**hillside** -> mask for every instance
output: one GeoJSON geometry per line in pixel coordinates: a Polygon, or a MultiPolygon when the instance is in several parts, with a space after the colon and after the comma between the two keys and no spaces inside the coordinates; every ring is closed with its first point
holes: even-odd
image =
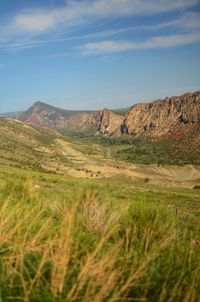
{"type": "MultiPolygon", "coordinates": [[[[159,182],[160,186],[190,187],[194,186],[197,180],[200,179],[200,172],[199,167],[192,167],[192,173],[190,166],[183,167],[163,165],[146,165],[141,161],[136,161],[138,164],[128,162],[123,160],[125,155],[129,154],[134,145],[123,145],[123,147],[104,146],[95,142],[81,140],[69,139],[45,129],[35,128],[18,121],[0,118],[0,164],[10,166],[38,171],[54,173],[67,176],[98,179],[107,178],[128,180],[144,183],[144,179],[147,178],[151,184],[159,182]],[[183,171],[187,171],[187,177],[183,179],[181,176],[183,171]]],[[[158,160],[162,154],[159,149],[157,156],[158,160]]],[[[142,148],[148,148],[146,143],[142,148]]],[[[143,145],[139,145],[141,149],[143,145]]],[[[155,163],[152,158],[152,163],[155,163]]]]}
{"type": "Polygon", "coordinates": [[[21,113],[18,117],[19,120],[28,124],[36,125],[37,126],[57,129],[58,128],[64,128],[68,127],[68,119],[73,116],[81,113],[85,114],[91,111],[66,110],[62,109],[46,104],[42,102],[36,102],[26,111],[21,113]]]}
{"type": "Polygon", "coordinates": [[[45,155],[51,154],[51,150],[50,146],[54,138],[53,134],[42,129],[36,129],[21,122],[15,120],[4,118],[0,118],[0,163],[3,164],[25,168],[38,169],[42,169],[42,163],[48,160],[45,155]]]}
{"type": "MultiPolygon", "coordinates": [[[[190,130],[194,126],[200,126],[200,92],[188,93],[178,97],[167,98],[163,100],[157,100],[150,103],[142,104],[137,104],[126,111],[104,109],[96,112],[70,111],[61,109],[39,102],[36,103],[30,108],[19,116],[18,119],[26,123],[38,126],[51,128],[52,129],[64,129],[68,131],[83,132],[93,131],[94,134],[97,133],[105,134],[111,136],[118,136],[126,134],[133,136],[140,134],[153,137],[157,139],[163,139],[175,136],[176,140],[179,137],[176,134],[179,128],[182,132],[183,127],[190,130]]],[[[191,131],[187,131],[188,135],[191,131]]]]}

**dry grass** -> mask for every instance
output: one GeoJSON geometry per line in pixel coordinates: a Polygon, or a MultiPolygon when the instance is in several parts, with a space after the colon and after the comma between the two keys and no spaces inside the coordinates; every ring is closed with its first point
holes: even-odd
{"type": "Polygon", "coordinates": [[[96,191],[90,190],[79,193],[75,199],[71,200],[66,196],[66,200],[56,200],[52,203],[46,199],[41,199],[40,194],[33,188],[32,184],[24,180],[19,180],[16,184],[10,183],[2,190],[0,214],[0,285],[3,301],[82,301],[86,302],[121,301],[198,301],[199,269],[199,252],[195,246],[178,238],[178,231],[176,218],[167,207],[148,205],[143,202],[137,203],[126,201],[121,206],[117,205],[113,206],[108,200],[100,200],[96,191]]]}

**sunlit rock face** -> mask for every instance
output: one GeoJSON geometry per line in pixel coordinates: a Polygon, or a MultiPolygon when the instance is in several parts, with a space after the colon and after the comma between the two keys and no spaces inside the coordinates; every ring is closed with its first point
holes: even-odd
{"type": "Polygon", "coordinates": [[[141,134],[153,137],[157,139],[161,139],[169,135],[178,137],[192,130],[194,126],[198,128],[200,124],[200,92],[188,93],[179,97],[173,97],[162,100],[156,100],[150,103],[145,103],[137,104],[127,110],[125,115],[121,115],[111,110],[105,108],[105,109],[94,112],[90,111],[73,111],[60,109],[40,102],[36,103],[26,111],[19,115],[18,119],[26,123],[42,127],[54,129],[64,129],[75,132],[87,132],[89,131],[94,134],[99,134],[111,136],[132,135],[136,135],[141,134]]]}
{"type": "Polygon", "coordinates": [[[194,124],[200,125],[200,92],[195,93],[189,93],[179,97],[165,98],[167,99],[153,101],[152,103],[140,104],[134,105],[127,113],[124,120],[124,127],[127,133],[132,135],[140,133],[146,134],[154,136],[160,136],[165,135],[177,128],[182,127],[182,125],[188,125],[188,127],[194,124]]]}

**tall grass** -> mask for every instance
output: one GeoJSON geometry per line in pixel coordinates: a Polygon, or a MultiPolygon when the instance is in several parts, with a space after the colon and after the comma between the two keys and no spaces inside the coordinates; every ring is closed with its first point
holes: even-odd
{"type": "Polygon", "coordinates": [[[97,192],[93,190],[80,191],[74,199],[67,197],[51,201],[40,196],[38,189],[34,188],[33,184],[25,179],[21,179],[15,182],[8,182],[1,192],[0,211],[0,300],[5,301],[82,301],[86,302],[115,301],[198,301],[200,297],[198,291],[200,283],[200,258],[199,247],[185,239],[184,232],[180,229],[176,215],[171,209],[166,206],[143,201],[133,202],[124,200],[121,204],[100,199],[97,192]]]}

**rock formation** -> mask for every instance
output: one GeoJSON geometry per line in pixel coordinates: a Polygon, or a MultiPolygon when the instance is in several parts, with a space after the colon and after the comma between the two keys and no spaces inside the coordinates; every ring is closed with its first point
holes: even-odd
{"type": "Polygon", "coordinates": [[[95,134],[98,133],[111,136],[130,135],[136,135],[141,134],[150,136],[159,139],[169,137],[174,134],[178,138],[178,132],[183,133],[188,133],[194,126],[198,128],[200,127],[200,92],[188,93],[178,97],[173,97],[162,100],[156,100],[150,103],[139,103],[130,108],[124,116],[116,113],[108,109],[104,109],[96,112],[82,111],[73,111],[60,109],[40,102],[35,103],[33,106],[19,116],[19,120],[32,125],[54,129],[66,129],[67,131],[80,132],[91,132],[95,134]]]}

